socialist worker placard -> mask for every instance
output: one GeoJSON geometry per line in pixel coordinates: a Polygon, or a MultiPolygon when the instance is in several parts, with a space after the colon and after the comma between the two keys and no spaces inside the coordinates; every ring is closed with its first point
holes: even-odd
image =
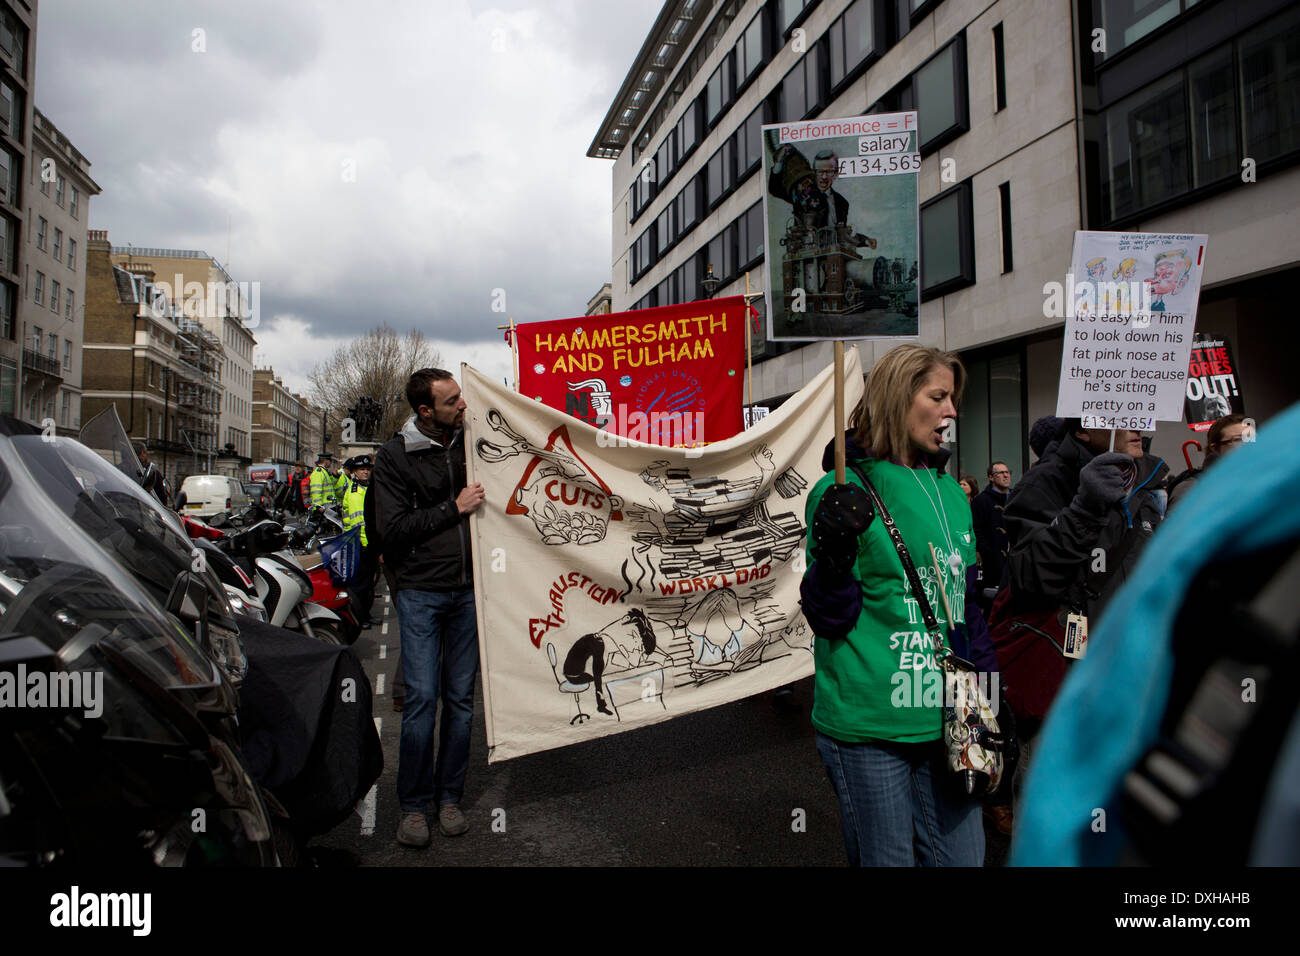
{"type": "Polygon", "coordinates": [[[516,327],[520,393],[617,436],[669,447],[698,447],[727,438],[743,430],[742,393],[746,307],[741,296],[636,311],[524,324],[516,327]]]}

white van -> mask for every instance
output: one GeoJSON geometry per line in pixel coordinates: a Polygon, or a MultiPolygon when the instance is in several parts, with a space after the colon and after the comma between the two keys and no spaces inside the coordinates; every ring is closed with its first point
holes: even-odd
{"type": "Polygon", "coordinates": [[[202,519],[208,519],[220,512],[237,513],[247,508],[250,502],[240,483],[233,478],[219,475],[202,475],[186,477],[179,491],[187,497],[183,513],[202,519]]]}

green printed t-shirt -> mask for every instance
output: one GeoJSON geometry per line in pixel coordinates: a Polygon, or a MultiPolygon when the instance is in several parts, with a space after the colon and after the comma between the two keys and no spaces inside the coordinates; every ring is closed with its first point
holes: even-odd
{"type": "MultiPolygon", "coordinates": [[[[935,701],[943,686],[934,663],[933,648],[898,555],[882,519],[877,514],[861,538],[854,573],[862,588],[862,610],[854,627],[844,640],[816,637],[813,726],[834,739],[850,743],[872,740],[923,742],[940,738],[941,712],[935,701]]],[[[936,618],[944,627],[946,616],[935,580],[930,544],[936,549],[954,619],[964,623],[966,568],[977,560],[972,515],[966,495],[953,477],[930,469],[912,469],[880,459],[864,459],[859,464],[879,492],[899,528],[936,618]],[[960,556],[956,571],[948,563],[952,550],[960,556]]],[[[808,565],[812,565],[812,516],[826,489],[835,482],[833,472],[822,477],[810,492],[806,507],[808,565]]],[[[848,482],[862,485],[851,467],[845,472],[848,482]]]]}

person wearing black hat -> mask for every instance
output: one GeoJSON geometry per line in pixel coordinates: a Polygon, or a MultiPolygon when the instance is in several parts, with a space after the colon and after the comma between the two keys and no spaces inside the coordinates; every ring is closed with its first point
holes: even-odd
{"type": "Polygon", "coordinates": [[[350,587],[351,598],[356,609],[359,623],[365,629],[373,624],[370,614],[374,596],[374,584],[378,568],[378,547],[372,547],[368,536],[364,517],[366,496],[373,462],[368,454],[347,459],[344,466],[351,476],[342,503],[344,531],[360,526],[360,541],[362,548],[357,572],[350,587]]]}

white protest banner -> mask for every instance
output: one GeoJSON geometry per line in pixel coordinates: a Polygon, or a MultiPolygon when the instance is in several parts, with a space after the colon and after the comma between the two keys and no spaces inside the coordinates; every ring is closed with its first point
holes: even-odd
{"type": "MultiPolygon", "coordinates": [[[[620,438],[618,444],[598,441],[598,429],[505,388],[462,365],[467,421],[467,477],[484,485],[487,500],[470,521],[489,760],[495,761],[589,740],[744,698],[811,675],[813,635],[798,607],[803,568],[807,490],[823,475],[822,455],[833,434],[832,372],[829,368],[751,429],[700,449],[675,449],[620,438]]],[[[862,374],[855,349],[846,364],[845,403],[851,410],[862,395],[862,374]]]]}
{"type": "Polygon", "coordinates": [[[775,341],[916,337],[919,326],[919,227],[918,178],[921,165],[916,111],[763,125],[764,214],[766,249],[768,338],[775,341]]]}
{"type": "Polygon", "coordinates": [[[1157,421],[1181,421],[1207,235],[1077,231],[1075,235],[1071,268],[1064,287],[1052,282],[1045,287],[1048,315],[1064,306],[1066,323],[1056,415],[1066,418],[1079,417],[1086,428],[1153,430],[1157,421]]]}

